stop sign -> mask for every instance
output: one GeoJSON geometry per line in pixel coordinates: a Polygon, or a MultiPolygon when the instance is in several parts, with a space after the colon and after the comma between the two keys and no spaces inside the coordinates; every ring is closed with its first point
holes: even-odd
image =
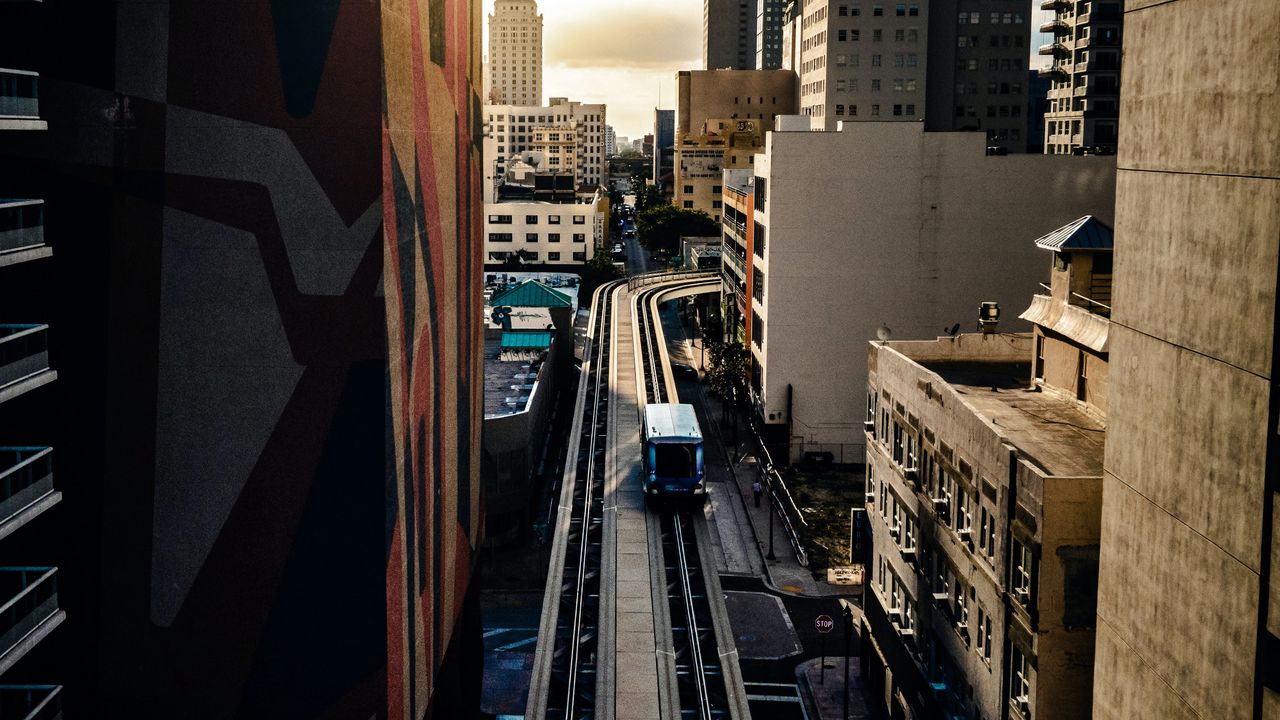
{"type": "Polygon", "coordinates": [[[823,614],[825,615],[819,615],[815,620],[815,627],[818,632],[822,634],[827,634],[834,628],[834,622],[830,616],[823,614]]]}

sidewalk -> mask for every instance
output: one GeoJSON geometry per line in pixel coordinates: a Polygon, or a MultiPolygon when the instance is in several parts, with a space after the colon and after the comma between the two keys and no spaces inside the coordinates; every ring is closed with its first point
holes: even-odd
{"type": "MultiPolygon", "coordinates": [[[[817,712],[817,720],[844,720],[845,688],[845,658],[840,656],[827,656],[825,678],[822,671],[821,658],[813,658],[796,667],[796,678],[807,707],[817,712]]],[[[872,717],[866,706],[859,658],[849,657],[848,720],[866,720],[872,717]]]]}
{"type": "MultiPolygon", "coordinates": [[[[810,568],[800,565],[787,536],[777,518],[773,518],[773,560],[768,559],[770,547],[770,527],[769,496],[765,494],[756,508],[751,487],[760,476],[759,449],[745,419],[740,417],[737,424],[737,443],[732,443],[732,436],[725,440],[725,450],[729,456],[730,480],[723,486],[736,491],[737,497],[729,500],[740,502],[741,513],[747,518],[763,563],[766,583],[780,592],[807,597],[829,597],[849,595],[849,588],[829,584],[823,579],[815,580],[810,568]]],[[[682,362],[699,369],[702,352],[701,342],[696,336],[699,332],[693,328],[687,329],[677,323],[664,323],[673,362],[682,362]]],[[[720,399],[710,394],[705,385],[700,383],[707,417],[717,419],[725,417],[720,399]]],[[[715,434],[723,438],[723,431],[715,434]]]]}

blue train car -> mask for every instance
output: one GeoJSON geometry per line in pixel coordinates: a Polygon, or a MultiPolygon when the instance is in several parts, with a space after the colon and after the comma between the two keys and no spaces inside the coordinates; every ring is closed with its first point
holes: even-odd
{"type": "Polygon", "coordinates": [[[705,500],[706,492],[703,439],[693,407],[687,404],[650,404],[645,406],[642,436],[643,488],[647,498],[678,497],[691,497],[705,500]]]}

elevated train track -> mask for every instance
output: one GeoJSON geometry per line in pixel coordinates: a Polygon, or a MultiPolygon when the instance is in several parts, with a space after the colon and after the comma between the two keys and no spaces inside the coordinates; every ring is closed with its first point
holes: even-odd
{"type": "Polygon", "coordinates": [[[719,278],[709,273],[669,273],[664,277],[645,276],[604,286],[595,292],[584,357],[570,456],[578,459],[566,467],[526,718],[625,720],[632,717],[747,720],[750,716],[714,561],[702,549],[711,547],[702,510],[670,508],[645,510],[637,475],[639,413],[648,402],[679,402],[658,314],[658,305],[669,298],[719,290],[719,278]]]}

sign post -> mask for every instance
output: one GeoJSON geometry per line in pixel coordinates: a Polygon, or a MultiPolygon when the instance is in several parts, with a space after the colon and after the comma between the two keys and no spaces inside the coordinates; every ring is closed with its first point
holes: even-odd
{"type": "Polygon", "coordinates": [[[820,684],[824,684],[825,676],[825,639],[827,634],[833,629],[834,625],[832,618],[828,615],[823,614],[818,616],[815,620],[815,628],[819,633],[821,637],[821,647],[820,684]]]}

